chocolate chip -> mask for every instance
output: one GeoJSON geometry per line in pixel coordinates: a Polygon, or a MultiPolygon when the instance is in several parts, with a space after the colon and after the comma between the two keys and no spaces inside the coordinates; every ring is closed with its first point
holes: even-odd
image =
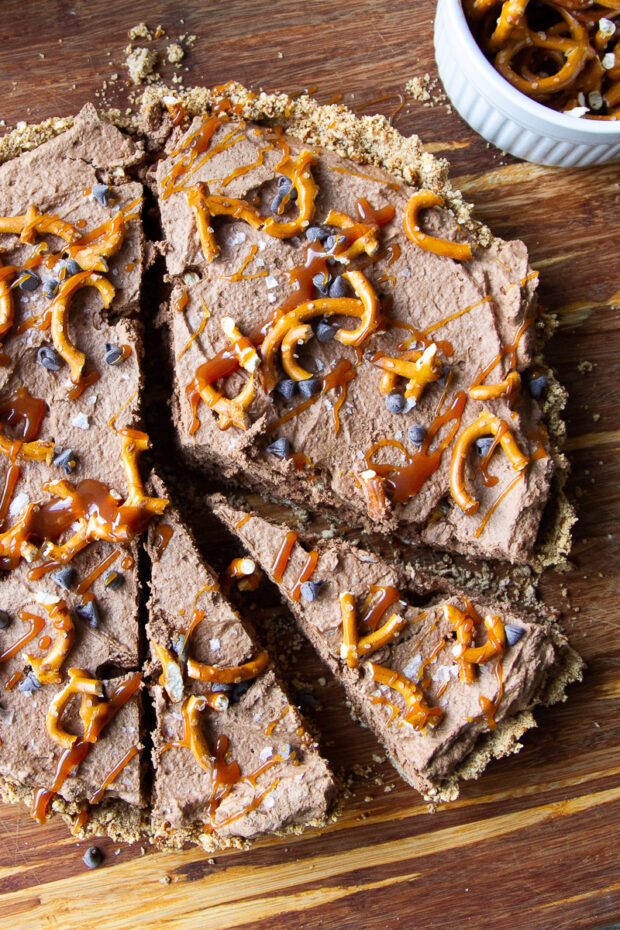
{"type": "Polygon", "coordinates": [[[319,272],[312,277],[313,284],[322,296],[327,296],[329,292],[331,277],[329,274],[319,272]]]}
{"type": "Polygon", "coordinates": [[[290,456],[292,451],[292,447],[290,441],[285,437],[281,437],[276,440],[267,447],[267,452],[284,459],[290,456]]]}
{"type": "Polygon", "coordinates": [[[322,582],[318,580],[316,581],[309,581],[303,582],[300,589],[301,595],[306,602],[313,602],[318,598],[322,582]]]}
{"type": "Polygon", "coordinates": [[[116,591],[123,587],[125,580],[125,576],[121,573],[114,571],[109,571],[104,577],[104,588],[116,591]]]}
{"type": "Polygon", "coordinates": [[[37,354],[37,361],[48,370],[54,372],[59,371],[63,364],[63,360],[61,356],[54,347],[47,345],[39,347],[37,354]]]}
{"type": "Polygon", "coordinates": [[[546,376],[543,375],[530,379],[528,383],[528,390],[531,396],[535,399],[540,399],[547,388],[548,380],[546,376]]]}
{"type": "Polygon", "coordinates": [[[18,285],[21,290],[28,291],[36,291],[40,284],[40,279],[36,274],[28,269],[25,269],[20,272],[19,284],[18,285]]]}
{"type": "Polygon", "coordinates": [[[522,627],[511,624],[506,624],[505,629],[506,639],[508,646],[513,646],[520,640],[524,633],[524,629],[522,627]]]}
{"type": "Polygon", "coordinates": [[[284,197],[284,194],[278,193],[273,199],[270,207],[272,215],[277,216],[279,215],[280,208],[284,197]]]}
{"type": "Polygon", "coordinates": [[[77,463],[74,453],[71,449],[62,450],[57,448],[52,460],[52,464],[63,469],[67,474],[71,474],[75,470],[77,463]]]}
{"type": "Polygon", "coordinates": [[[298,382],[299,391],[301,395],[308,398],[314,396],[320,392],[322,387],[322,383],[320,379],[316,378],[309,378],[298,382]]]}
{"type": "Polygon", "coordinates": [[[478,456],[483,457],[487,455],[490,449],[494,442],[494,437],[481,437],[474,442],[478,456]]]}
{"type": "Polygon", "coordinates": [[[337,276],[329,288],[329,297],[338,299],[346,296],[347,292],[347,286],[345,281],[342,276],[337,276]]]}
{"type": "Polygon", "coordinates": [[[68,566],[55,572],[51,576],[58,586],[68,591],[73,588],[77,579],[77,572],[72,566],[68,566]]]}
{"type": "Polygon", "coordinates": [[[97,184],[92,187],[91,197],[98,201],[102,206],[106,207],[108,206],[109,188],[106,184],[97,184]]]}
{"type": "Polygon", "coordinates": [[[392,391],[387,396],[385,402],[386,409],[391,413],[400,414],[404,413],[408,407],[407,402],[403,395],[396,391],[392,391]]]}
{"type": "Polygon", "coordinates": [[[4,630],[8,628],[11,624],[11,617],[7,611],[0,609],[0,630],[4,630]]]}
{"type": "Polygon", "coordinates": [[[292,379],[284,379],[276,384],[275,389],[277,391],[287,400],[291,400],[296,390],[296,382],[292,379]]]}
{"type": "Polygon", "coordinates": [[[422,444],[426,435],[426,428],[419,424],[413,424],[408,431],[408,435],[409,439],[413,444],[418,445],[422,444]]]}
{"type": "Polygon", "coordinates": [[[251,681],[242,681],[232,685],[231,691],[229,693],[230,702],[231,704],[239,702],[249,689],[252,683],[251,681]]]}
{"type": "Polygon", "coordinates": [[[442,387],[446,385],[447,380],[450,373],[450,366],[444,365],[442,369],[442,373],[440,377],[437,382],[438,385],[442,386],[442,387]]]}
{"type": "Polygon", "coordinates": [[[65,267],[66,276],[69,277],[79,273],[83,270],[79,265],[74,259],[71,258],[66,261],[64,268],[65,267]]]}
{"type": "Polygon", "coordinates": [[[223,693],[227,694],[231,691],[233,686],[227,683],[218,683],[216,682],[211,684],[211,691],[217,693],[223,693]]]}
{"type": "Polygon", "coordinates": [[[76,613],[81,619],[87,622],[93,628],[97,628],[100,624],[100,614],[96,602],[92,600],[76,607],[76,613]]]}
{"type": "Polygon", "coordinates": [[[346,237],[342,235],[336,234],[331,234],[326,238],[324,243],[324,247],[326,251],[333,251],[337,246],[345,241],[346,237]]]}
{"type": "Polygon", "coordinates": [[[18,690],[22,692],[33,692],[39,690],[41,687],[41,683],[33,672],[29,671],[26,676],[17,686],[18,690]]]}
{"type": "Polygon", "coordinates": [[[316,326],[315,335],[319,342],[326,343],[334,339],[336,332],[335,328],[325,320],[319,320],[316,326]]]}
{"type": "Polygon", "coordinates": [[[89,869],[96,869],[102,864],[104,857],[102,851],[97,847],[93,846],[87,850],[82,860],[85,866],[89,869]]]}
{"type": "Polygon", "coordinates": [[[311,226],[306,229],[305,233],[306,239],[312,242],[317,241],[324,242],[330,235],[328,231],[318,226],[311,226]]]}
{"type": "Polygon", "coordinates": [[[288,177],[284,176],[279,176],[277,181],[278,187],[279,192],[284,195],[288,193],[291,189],[292,185],[292,181],[288,177]]]}
{"type": "Polygon", "coordinates": [[[55,278],[51,278],[44,282],[43,287],[43,292],[44,296],[50,299],[54,297],[58,293],[59,283],[55,278]]]}
{"type": "Polygon", "coordinates": [[[105,349],[104,360],[109,366],[121,364],[124,360],[124,355],[122,349],[111,343],[105,342],[105,349]]]}

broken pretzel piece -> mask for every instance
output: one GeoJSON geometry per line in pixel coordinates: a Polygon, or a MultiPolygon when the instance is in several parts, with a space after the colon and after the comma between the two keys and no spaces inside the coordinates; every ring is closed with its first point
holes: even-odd
{"type": "Polygon", "coordinates": [[[30,665],[35,675],[42,684],[58,683],[62,681],[62,665],[74,643],[75,629],[65,602],[61,600],[51,607],[44,605],[53,621],[53,628],[58,631],[58,635],[52,647],[46,656],[42,658],[38,658],[31,655],[25,655],[25,659],[30,665]]]}
{"type": "Polygon", "coordinates": [[[271,236],[282,239],[289,238],[303,233],[313,218],[315,210],[315,199],[318,192],[318,188],[314,180],[310,167],[316,160],[316,154],[304,149],[295,160],[288,155],[278,164],[277,170],[292,182],[292,186],[297,192],[297,198],[298,216],[293,220],[286,222],[280,222],[271,216],[263,225],[263,232],[271,236]]]}
{"type": "Polygon", "coordinates": [[[408,382],[405,392],[405,398],[412,400],[416,404],[420,399],[426,386],[439,380],[443,371],[443,366],[438,356],[438,346],[433,342],[422,352],[415,350],[410,350],[395,358],[377,354],[372,360],[373,364],[384,370],[385,374],[381,377],[380,388],[381,393],[388,394],[397,388],[397,377],[407,378],[408,382]]]}
{"type": "Polygon", "coordinates": [[[99,291],[106,309],[109,307],[115,295],[115,290],[112,284],[105,278],[100,275],[85,270],[65,280],[62,284],[48,311],[41,318],[38,328],[46,328],[50,319],[52,340],[57,351],[69,365],[71,369],[71,380],[75,385],[79,382],[85,362],[85,355],[69,341],[67,330],[69,304],[76,291],[84,287],[94,287],[99,291]]]}
{"type": "Polygon", "coordinates": [[[0,261],[0,339],[11,327],[14,320],[14,306],[11,287],[9,281],[13,273],[10,268],[5,268],[0,261]]]}
{"type": "Polygon", "coordinates": [[[444,712],[438,707],[432,708],[428,706],[421,688],[403,675],[391,669],[369,662],[368,664],[373,680],[385,685],[395,690],[403,697],[407,704],[408,710],[403,720],[410,725],[417,731],[423,730],[427,726],[435,727],[440,721],[444,712]]]}
{"type": "Polygon", "coordinates": [[[360,480],[365,497],[369,516],[374,520],[384,520],[389,516],[391,509],[391,505],[386,495],[384,478],[378,474],[374,469],[367,469],[359,475],[360,480]]]}
{"type": "Polygon", "coordinates": [[[376,254],[379,247],[378,232],[378,225],[356,221],[347,214],[338,211],[330,210],[324,222],[328,226],[334,226],[343,230],[349,243],[346,248],[341,251],[334,251],[333,258],[341,262],[347,263],[353,258],[363,253],[371,257],[376,254]]]}
{"type": "Polygon", "coordinates": [[[21,242],[30,244],[34,242],[36,234],[42,235],[46,234],[58,236],[68,243],[72,243],[80,239],[80,232],[72,225],[62,220],[57,216],[46,213],[40,214],[34,205],[29,205],[24,216],[0,217],[0,233],[8,233],[19,234],[21,242]]]}
{"type": "Polygon", "coordinates": [[[221,667],[208,665],[200,662],[188,656],[187,661],[187,673],[192,679],[222,684],[232,684],[252,680],[264,671],[269,661],[269,654],[264,650],[255,658],[238,666],[221,667]]]}
{"type": "Polygon", "coordinates": [[[119,211],[105,226],[105,231],[97,239],[92,238],[98,231],[93,231],[65,250],[78,264],[83,270],[102,272],[108,272],[109,268],[106,259],[117,253],[123,244],[125,236],[125,215],[119,211]]]}
{"type": "Polygon", "coordinates": [[[159,679],[159,683],[166,691],[170,700],[174,703],[178,703],[183,697],[184,688],[182,671],[180,666],[176,659],[168,649],[153,640],[152,645],[162,667],[162,673],[159,679]]]}
{"type": "Polygon", "coordinates": [[[420,190],[413,194],[405,207],[404,220],[404,226],[407,237],[415,244],[421,248],[437,255],[451,258],[458,261],[466,261],[472,258],[472,250],[469,243],[461,243],[433,237],[424,233],[419,227],[419,214],[421,210],[436,206],[444,206],[444,201],[442,197],[428,190],[420,190]]]}
{"type": "Polygon", "coordinates": [[[506,422],[485,410],[474,422],[464,429],[457,439],[453,448],[450,472],[450,489],[453,498],[464,513],[470,515],[475,514],[479,508],[479,502],[470,495],[465,485],[464,473],[468,455],[472,445],[478,438],[492,434],[495,438],[495,444],[501,445],[508,457],[513,468],[520,472],[526,469],[530,460],[520,449],[506,422]]]}
{"type": "Polygon", "coordinates": [[[198,234],[203,254],[208,263],[221,254],[216,241],[211,221],[213,215],[228,215],[246,222],[255,229],[259,229],[263,222],[256,210],[243,200],[216,195],[211,195],[206,184],[199,182],[185,192],[188,203],[196,221],[198,234]]]}
{"type": "Polygon", "coordinates": [[[478,384],[473,385],[467,390],[471,398],[477,400],[485,400],[505,396],[509,397],[518,392],[521,387],[521,378],[519,373],[515,370],[509,372],[505,379],[498,383],[490,385],[478,384]]]}
{"type": "Polygon", "coordinates": [[[72,667],[69,671],[69,682],[55,696],[50,704],[46,717],[46,727],[49,737],[64,749],[70,749],[79,736],[69,733],[61,727],[60,722],[66,706],[75,694],[81,694],[83,698],[90,698],[89,706],[93,705],[93,699],[101,699],[104,695],[102,682],[97,679],[90,678],[85,670],[72,667]]]}

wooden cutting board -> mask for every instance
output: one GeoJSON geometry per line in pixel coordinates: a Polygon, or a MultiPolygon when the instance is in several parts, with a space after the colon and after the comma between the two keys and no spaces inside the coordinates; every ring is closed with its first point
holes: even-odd
{"type": "Polygon", "coordinates": [[[0,927],[112,928],[161,927],[212,930],[227,928],[443,928],[598,928],[620,920],[620,753],[620,654],[617,605],[620,508],[620,276],[618,268],[620,166],[575,170],[553,170],[516,162],[484,144],[446,105],[424,106],[403,92],[407,79],[436,74],[432,46],[433,0],[335,2],[331,0],[187,1],[180,6],[160,0],[110,0],[98,5],[82,0],[4,0],[2,5],[0,73],[3,117],[8,125],[73,113],[96,93],[111,104],[121,100],[126,74],[123,64],[128,29],[143,19],[167,33],[152,45],[162,52],[181,35],[195,35],[180,72],[186,83],[214,84],[235,78],[255,88],[299,92],[308,87],[322,103],[338,94],[359,112],[395,112],[394,123],[403,134],[419,133],[431,151],[450,160],[453,177],[498,235],[523,238],[541,275],[541,302],[558,314],[560,325],[547,354],[571,393],[567,413],[572,474],[570,491],[580,508],[570,574],[546,576],[542,587],[548,602],[563,609],[572,642],[589,663],[584,685],[571,688],[567,704],[537,714],[540,728],[527,736],[521,755],[495,764],[478,782],[465,786],[460,800],[431,815],[417,794],[399,779],[370,735],[350,721],[339,690],[304,651],[292,672],[313,679],[324,709],[312,715],[323,733],[324,750],[336,768],[347,773],[351,789],[340,820],[321,832],[261,843],[249,851],[232,851],[209,859],[197,849],[163,853],[101,841],[105,866],[90,873],[80,861],[88,843],[77,843],[61,823],[38,827],[23,809],[0,807],[0,927]]]}

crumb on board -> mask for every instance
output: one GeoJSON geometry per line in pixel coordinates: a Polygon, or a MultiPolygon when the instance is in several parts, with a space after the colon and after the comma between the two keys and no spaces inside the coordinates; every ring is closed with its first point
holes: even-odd
{"type": "Polygon", "coordinates": [[[171,43],[167,48],[167,58],[170,63],[175,64],[179,64],[183,59],[185,54],[183,49],[181,45],[177,43],[171,43]]]}
{"type": "Polygon", "coordinates": [[[157,52],[141,47],[132,50],[129,46],[126,56],[126,64],[131,79],[134,84],[138,84],[154,80],[156,75],[155,68],[157,61],[157,52]]]}
{"type": "Polygon", "coordinates": [[[145,22],[141,22],[130,29],[128,33],[130,40],[135,40],[139,38],[150,40],[153,38],[151,31],[145,22]]]}

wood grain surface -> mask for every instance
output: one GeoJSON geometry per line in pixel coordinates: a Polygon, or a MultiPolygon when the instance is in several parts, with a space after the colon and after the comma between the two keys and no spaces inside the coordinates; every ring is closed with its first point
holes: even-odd
{"type": "MultiPolygon", "coordinates": [[[[314,678],[323,709],[312,714],[333,767],[350,775],[351,791],[340,820],[321,832],[261,843],[249,851],[232,851],[209,859],[198,850],[162,853],[100,841],[105,866],[90,873],[81,862],[88,843],[77,843],[61,823],[36,826],[24,809],[0,807],[0,926],[21,928],[201,928],[382,928],[602,928],[620,920],[620,753],[620,654],[617,607],[620,506],[620,276],[618,268],[620,165],[580,170],[552,170],[514,161],[484,143],[445,105],[426,107],[408,96],[393,122],[403,134],[418,133],[433,152],[449,159],[453,177],[499,235],[523,237],[541,274],[541,301],[559,314],[560,326],[547,354],[571,392],[568,409],[569,447],[573,470],[569,488],[580,510],[570,574],[545,576],[542,590],[550,603],[562,609],[572,642],[589,663],[584,683],[571,689],[568,703],[538,714],[539,728],[527,736],[521,755],[494,764],[478,782],[465,786],[460,800],[433,814],[388,765],[371,735],[350,721],[338,686],[328,680],[307,649],[300,654],[292,673],[314,678]],[[355,762],[369,766],[365,779],[353,772],[355,762]]],[[[235,0],[203,2],[47,0],[3,0],[0,23],[0,115],[7,125],[73,113],[94,96],[125,106],[127,30],[141,20],[164,27],[167,36],[151,44],[164,54],[167,44],[183,34],[197,35],[179,72],[187,83],[214,84],[235,78],[254,88],[299,92],[311,86],[320,102],[342,93],[344,102],[360,111],[392,113],[408,79],[435,73],[432,45],[433,1],[235,0]],[[114,72],[120,79],[103,88],[114,72]]],[[[170,79],[174,70],[166,63],[162,73],[170,79]]]]}

